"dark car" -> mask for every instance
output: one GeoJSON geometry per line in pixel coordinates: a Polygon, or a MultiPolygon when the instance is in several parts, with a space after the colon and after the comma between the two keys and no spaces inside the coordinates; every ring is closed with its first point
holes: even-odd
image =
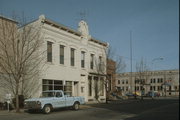
{"type": "Polygon", "coordinates": [[[126,93],[125,95],[129,97],[134,96],[134,94],[130,93],[126,93]]]}

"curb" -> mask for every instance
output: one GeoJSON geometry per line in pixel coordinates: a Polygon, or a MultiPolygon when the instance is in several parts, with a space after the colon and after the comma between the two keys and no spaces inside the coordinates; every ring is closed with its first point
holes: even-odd
{"type": "Polygon", "coordinates": [[[7,111],[9,110],[0,110],[0,116],[5,115],[17,114],[21,114],[24,113],[24,109],[21,109],[20,112],[17,113],[15,110],[7,111]]]}
{"type": "Polygon", "coordinates": [[[85,105],[80,105],[80,109],[86,109],[93,108],[93,107],[87,104],[85,105]]]}

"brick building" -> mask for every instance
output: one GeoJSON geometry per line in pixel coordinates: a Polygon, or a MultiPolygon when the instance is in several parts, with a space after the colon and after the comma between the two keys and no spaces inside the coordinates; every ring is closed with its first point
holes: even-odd
{"type": "Polygon", "coordinates": [[[116,86],[115,88],[116,84],[116,62],[111,59],[108,59],[107,62],[107,97],[109,97],[109,94],[114,91],[116,90],[116,86]]]}

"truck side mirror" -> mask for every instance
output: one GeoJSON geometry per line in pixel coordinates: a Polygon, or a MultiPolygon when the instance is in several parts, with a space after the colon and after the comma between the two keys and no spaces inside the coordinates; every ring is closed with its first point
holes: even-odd
{"type": "Polygon", "coordinates": [[[62,97],[62,93],[61,92],[57,92],[56,95],[56,97],[62,97]]]}

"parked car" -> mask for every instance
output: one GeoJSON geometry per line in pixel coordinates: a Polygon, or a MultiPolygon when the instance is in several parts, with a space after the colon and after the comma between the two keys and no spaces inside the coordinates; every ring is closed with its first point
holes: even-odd
{"type": "Polygon", "coordinates": [[[130,93],[129,93],[124,94],[128,97],[134,96],[134,94],[130,93]]]}
{"type": "Polygon", "coordinates": [[[142,95],[138,92],[135,92],[131,93],[126,93],[126,96],[130,97],[133,96],[140,96],[142,95]]]}
{"type": "Polygon", "coordinates": [[[139,92],[133,92],[134,96],[136,95],[137,96],[141,96],[141,93],[139,92]]]}
{"type": "Polygon", "coordinates": [[[159,97],[160,95],[161,94],[157,91],[149,91],[146,95],[146,96],[151,97],[159,97]]]}
{"type": "Polygon", "coordinates": [[[79,108],[80,103],[81,104],[85,104],[85,100],[84,97],[71,97],[63,94],[65,93],[61,90],[48,90],[50,91],[45,91],[42,93],[42,97],[41,98],[37,98],[27,99],[25,100],[24,105],[26,107],[23,107],[29,111],[36,110],[41,110],[45,113],[47,114],[51,112],[54,109],[66,107],[71,107],[76,110],[80,109],[79,108]]]}

